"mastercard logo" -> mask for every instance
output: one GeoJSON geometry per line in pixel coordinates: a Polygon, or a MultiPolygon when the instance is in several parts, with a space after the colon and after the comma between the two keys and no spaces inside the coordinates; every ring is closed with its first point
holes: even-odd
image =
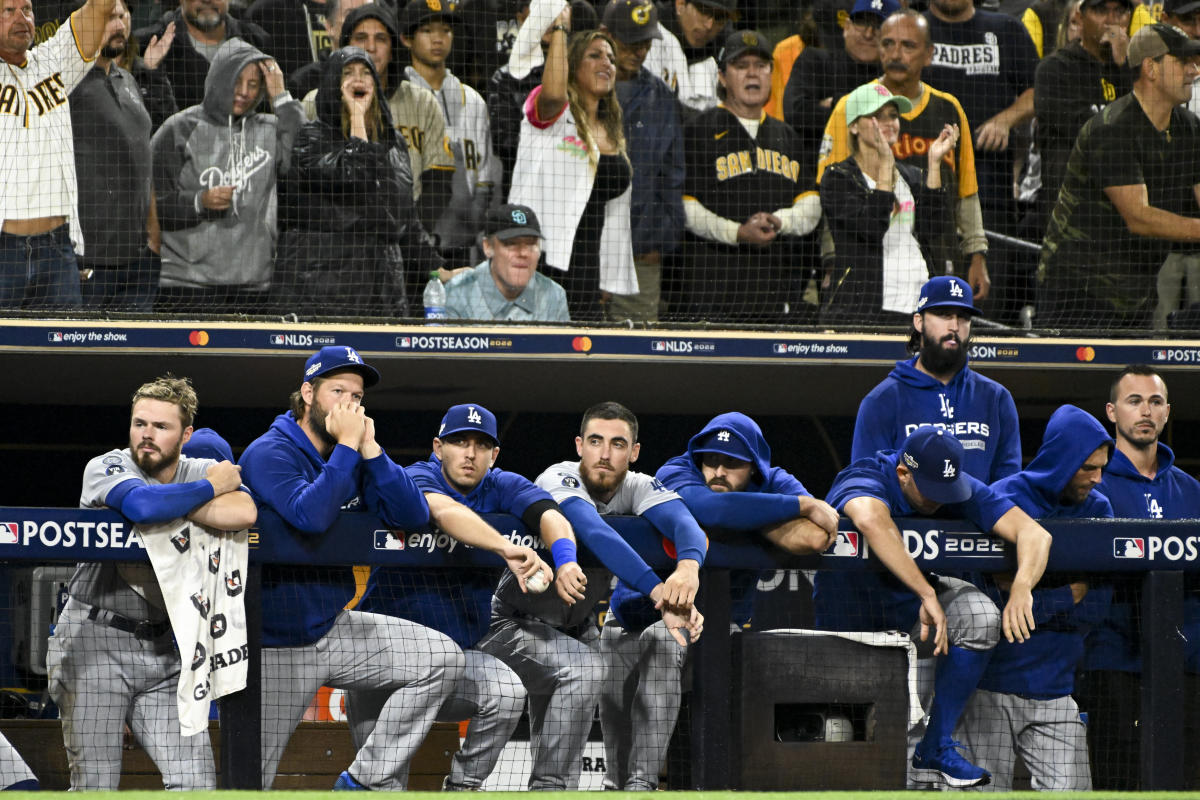
{"type": "Polygon", "coordinates": [[[1078,361],[1085,362],[1090,362],[1094,360],[1096,355],[1094,348],[1089,346],[1078,347],[1075,354],[1078,361]]]}
{"type": "Polygon", "coordinates": [[[209,335],[206,331],[200,330],[198,331],[191,331],[188,336],[189,343],[194,346],[206,346],[209,342],[209,335]]]}
{"type": "Polygon", "coordinates": [[[581,352],[589,352],[592,347],[592,340],[586,336],[581,336],[572,338],[572,347],[574,351],[581,352]]]}

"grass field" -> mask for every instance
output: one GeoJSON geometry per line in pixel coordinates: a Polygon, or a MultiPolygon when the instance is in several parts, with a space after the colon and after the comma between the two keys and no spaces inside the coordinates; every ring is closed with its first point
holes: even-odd
{"type": "MultiPolygon", "coordinates": [[[[552,795],[557,800],[620,800],[624,798],[652,798],[656,800],[779,800],[802,797],[806,800],[879,800],[886,797],[921,798],[946,797],[940,792],[863,791],[845,792],[762,792],[748,793],[721,791],[692,792],[619,793],[615,792],[559,792],[552,795]]],[[[1027,792],[989,793],[988,798],[1040,800],[1098,800],[1109,796],[1125,800],[1200,800],[1200,792],[1107,792],[1050,794],[1027,792]]],[[[167,792],[128,791],[114,792],[16,792],[5,795],[5,800],[49,800],[88,800],[94,798],[129,800],[164,800],[167,792]]],[[[259,792],[231,791],[196,793],[185,795],[190,800],[259,800],[263,794],[259,792]]],[[[439,792],[408,792],[403,795],[407,800],[443,800],[448,796],[439,792]]],[[[483,800],[492,797],[508,800],[525,793],[513,792],[489,792],[470,795],[483,800]]],[[[315,792],[271,792],[270,797],[283,797],[292,794],[310,795],[315,792]]],[[[172,793],[172,797],[179,798],[180,794],[172,793]]]]}

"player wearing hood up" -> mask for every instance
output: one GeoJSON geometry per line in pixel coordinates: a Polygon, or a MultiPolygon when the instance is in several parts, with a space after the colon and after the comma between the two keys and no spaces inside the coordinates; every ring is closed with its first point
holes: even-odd
{"type": "MultiPolygon", "coordinates": [[[[1091,791],[1086,730],[1073,695],[1075,669],[1083,656],[1085,633],[1105,616],[1112,594],[1110,585],[1096,585],[1084,576],[1046,575],[1033,593],[1035,629],[1023,644],[999,641],[962,718],[959,737],[970,749],[974,762],[992,773],[992,791],[1011,791],[1014,761],[1018,752],[1030,771],[1034,790],[1091,791]]],[[[1109,518],[1114,515],[1109,501],[1096,488],[1115,444],[1095,417],[1072,405],[1063,405],[1051,415],[1040,450],[1025,470],[997,482],[991,487],[1034,518],[1109,518]]],[[[1002,602],[1013,577],[1001,574],[971,577],[998,605],[1002,602]]]]}
{"type": "Polygon", "coordinates": [[[271,278],[277,232],[276,207],[276,179],[288,171],[293,141],[304,122],[302,106],[285,90],[283,74],[273,59],[245,41],[230,38],[216,51],[206,79],[204,101],[168,118],[152,139],[154,189],[162,237],[159,309],[174,312],[210,312],[223,310],[250,313],[262,312],[271,278]],[[259,110],[264,95],[269,97],[274,114],[259,110]]]}

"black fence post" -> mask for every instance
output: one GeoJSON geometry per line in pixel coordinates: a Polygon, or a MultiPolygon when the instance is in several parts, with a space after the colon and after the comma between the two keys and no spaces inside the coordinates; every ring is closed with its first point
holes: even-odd
{"type": "Polygon", "coordinates": [[[244,583],[249,662],[246,689],[219,699],[221,753],[220,757],[221,777],[220,785],[222,789],[262,790],[261,713],[261,632],[262,628],[261,597],[261,564],[250,563],[244,583]]]}
{"type": "Polygon", "coordinates": [[[1144,579],[1141,620],[1143,658],[1141,732],[1140,738],[1142,790],[1178,790],[1184,788],[1184,686],[1182,626],[1183,622],[1183,573],[1178,571],[1151,571],[1144,579]]]}
{"type": "Polygon", "coordinates": [[[722,790],[731,788],[731,772],[729,739],[732,734],[731,696],[732,666],[730,581],[728,569],[707,569],[702,570],[700,606],[705,617],[703,635],[694,647],[693,662],[693,699],[691,719],[691,752],[693,789],[722,790]]]}

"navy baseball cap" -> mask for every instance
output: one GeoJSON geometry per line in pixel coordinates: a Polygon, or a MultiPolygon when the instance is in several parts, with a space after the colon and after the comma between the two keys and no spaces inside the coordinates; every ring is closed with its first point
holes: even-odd
{"type": "Polygon", "coordinates": [[[231,447],[225,439],[212,429],[208,428],[194,429],[190,439],[182,446],[182,454],[191,458],[206,458],[218,461],[235,461],[231,447]]]}
{"type": "Polygon", "coordinates": [[[733,432],[727,429],[721,429],[711,433],[693,448],[694,453],[712,452],[724,455],[754,464],[754,456],[747,445],[733,432]]]}
{"type": "Polygon", "coordinates": [[[631,45],[663,38],[658,26],[658,10],[651,0],[612,0],[605,8],[602,19],[605,27],[616,40],[624,44],[631,45]]]}
{"type": "Polygon", "coordinates": [[[881,21],[902,8],[897,0],[857,0],[854,4],[851,11],[850,16],[852,18],[860,14],[872,14],[880,18],[881,21]]]}
{"type": "Polygon", "coordinates": [[[491,412],[482,406],[471,404],[460,404],[452,407],[448,410],[442,420],[437,434],[437,438],[445,438],[456,433],[471,431],[481,432],[491,438],[495,444],[499,446],[496,418],[491,412]]]}
{"type": "Polygon", "coordinates": [[[728,62],[737,58],[746,53],[754,53],[771,63],[773,56],[773,44],[758,31],[748,30],[734,30],[726,38],[724,44],[718,54],[717,63],[723,69],[728,62]]]}
{"type": "Polygon", "coordinates": [[[530,236],[542,238],[539,221],[533,209],[527,206],[516,204],[505,204],[489,211],[485,220],[485,235],[489,237],[495,237],[504,242],[514,238],[530,236]]]}
{"type": "Polygon", "coordinates": [[[443,21],[452,26],[462,21],[460,15],[454,11],[453,4],[442,0],[412,0],[400,11],[400,31],[409,37],[422,25],[435,19],[443,21]]]}
{"type": "Polygon", "coordinates": [[[962,444],[952,435],[944,430],[933,426],[924,426],[918,428],[906,438],[901,447],[900,462],[909,469],[921,494],[932,501],[941,504],[964,502],[972,496],[972,487],[961,469],[965,451],[962,444]]]}
{"type": "Polygon", "coordinates": [[[973,305],[973,292],[969,284],[961,278],[953,276],[938,276],[927,281],[922,288],[916,308],[916,313],[936,308],[954,307],[963,309],[975,316],[981,316],[983,312],[973,305]]]}
{"type": "Polygon", "coordinates": [[[365,363],[354,347],[330,345],[322,348],[306,361],[303,382],[310,382],[315,378],[337,370],[350,369],[356,371],[362,376],[365,389],[379,383],[380,375],[376,369],[365,363]]]}

